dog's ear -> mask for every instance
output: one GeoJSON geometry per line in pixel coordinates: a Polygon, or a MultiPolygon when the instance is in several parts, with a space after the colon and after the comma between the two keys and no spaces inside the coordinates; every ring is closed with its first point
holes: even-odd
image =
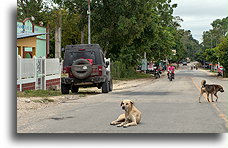
{"type": "Polygon", "coordinates": [[[123,104],[123,101],[122,100],[120,106],[124,105],[123,104]]]}
{"type": "Polygon", "coordinates": [[[130,101],[131,105],[135,105],[134,101],[130,101]]]}

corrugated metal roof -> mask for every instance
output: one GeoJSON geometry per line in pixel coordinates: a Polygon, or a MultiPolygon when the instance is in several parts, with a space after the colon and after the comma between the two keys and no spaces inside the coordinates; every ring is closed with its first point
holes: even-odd
{"type": "Polygon", "coordinates": [[[17,35],[17,39],[30,37],[42,35],[43,35],[48,33],[18,33],[17,35]]]}

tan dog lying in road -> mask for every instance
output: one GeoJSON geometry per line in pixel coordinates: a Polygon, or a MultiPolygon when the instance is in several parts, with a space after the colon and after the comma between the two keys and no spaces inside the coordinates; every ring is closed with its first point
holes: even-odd
{"type": "Polygon", "coordinates": [[[222,86],[221,85],[213,84],[206,84],[206,82],[207,81],[203,80],[202,79],[201,86],[202,84],[201,91],[199,99],[199,103],[201,103],[200,99],[203,94],[205,93],[207,94],[207,98],[208,102],[210,102],[209,98],[209,94],[211,94],[211,98],[212,102],[214,102],[213,98],[213,94],[217,99],[216,98],[216,103],[218,99],[217,93],[218,91],[223,92],[224,92],[224,90],[222,86]]]}
{"type": "Polygon", "coordinates": [[[130,100],[124,100],[121,102],[121,106],[124,111],[125,109],[125,113],[120,115],[118,118],[110,123],[112,125],[117,125],[117,127],[122,127],[120,126],[126,127],[131,126],[135,126],[140,122],[141,118],[141,113],[135,106],[134,102],[130,100]]]}

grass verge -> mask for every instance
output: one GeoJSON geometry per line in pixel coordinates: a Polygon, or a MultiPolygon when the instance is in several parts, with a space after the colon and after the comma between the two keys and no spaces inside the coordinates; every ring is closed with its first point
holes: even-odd
{"type": "MultiPolygon", "coordinates": [[[[45,97],[56,96],[60,96],[64,95],[60,92],[62,91],[46,90],[28,90],[21,92],[17,92],[17,97],[42,97],[46,98],[45,97]]],[[[99,92],[94,91],[82,90],[77,93],[74,93],[76,94],[70,92],[69,96],[70,95],[78,95],[80,97],[87,97],[85,96],[90,95],[99,94],[99,92]]],[[[44,102],[52,102],[52,100],[45,98],[47,99],[41,100],[43,103],[44,102]]],[[[37,100],[39,101],[40,101],[40,100],[37,100]]]]}
{"type": "Polygon", "coordinates": [[[58,96],[62,95],[60,91],[48,90],[28,90],[21,92],[17,92],[17,97],[45,97],[54,96],[58,96]]]}
{"type": "Polygon", "coordinates": [[[124,80],[122,81],[127,80],[132,80],[146,78],[151,78],[152,77],[151,74],[140,73],[136,73],[135,75],[125,78],[114,78],[114,80],[124,80]]]}

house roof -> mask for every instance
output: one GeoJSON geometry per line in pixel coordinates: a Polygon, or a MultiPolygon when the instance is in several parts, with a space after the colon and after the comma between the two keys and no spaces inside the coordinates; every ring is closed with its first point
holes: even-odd
{"type": "Polygon", "coordinates": [[[48,33],[18,33],[17,35],[17,39],[25,38],[30,37],[42,35],[46,34],[48,33]]]}

